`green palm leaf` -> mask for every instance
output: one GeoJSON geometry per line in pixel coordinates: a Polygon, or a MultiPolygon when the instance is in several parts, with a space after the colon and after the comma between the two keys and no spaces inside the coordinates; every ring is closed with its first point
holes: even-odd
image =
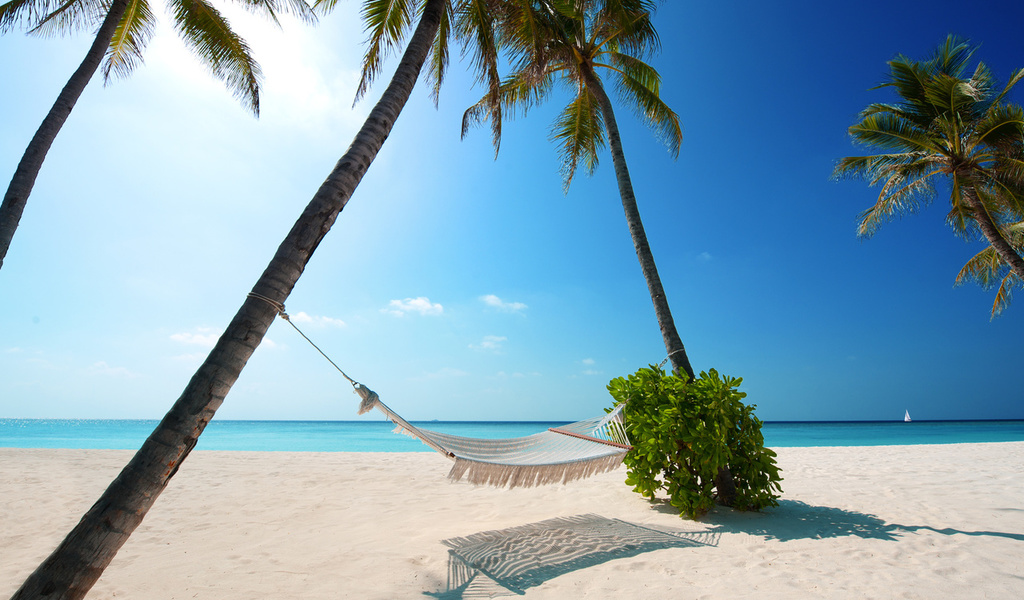
{"type": "Polygon", "coordinates": [[[109,82],[113,76],[127,77],[142,60],[143,51],[152,35],[155,24],[155,18],[146,0],[132,0],[118,26],[107,52],[102,69],[104,81],[109,82]]]}
{"type": "Polygon", "coordinates": [[[384,60],[399,46],[411,25],[415,8],[413,0],[366,0],[361,10],[361,16],[369,35],[369,46],[364,56],[360,80],[354,101],[358,102],[366,92],[373,81],[380,73],[384,60]]]}
{"type": "Polygon", "coordinates": [[[563,187],[567,191],[581,161],[589,175],[595,171],[599,161],[598,154],[605,146],[604,121],[596,101],[590,93],[580,93],[556,118],[551,130],[550,139],[556,143],[562,163],[563,187]]]}
{"type": "MultiPolygon", "coordinates": [[[[72,34],[78,31],[96,27],[103,19],[106,13],[106,7],[101,3],[94,0],[65,0],[58,5],[52,6],[52,10],[34,22],[27,33],[47,37],[72,34]]],[[[4,20],[0,15],[0,21],[4,20]]]]}
{"type": "Polygon", "coordinates": [[[660,76],[653,68],[636,58],[622,53],[613,53],[609,57],[620,75],[615,80],[617,88],[627,104],[631,105],[638,116],[655,131],[658,137],[669,149],[673,156],[677,156],[682,138],[682,132],[679,118],[660,97],[660,76]]]}
{"type": "Polygon", "coordinates": [[[175,27],[187,45],[202,61],[214,76],[224,81],[231,93],[255,114],[259,114],[259,82],[262,76],[258,65],[251,55],[251,51],[245,41],[233,31],[228,23],[215,8],[205,0],[170,0],[175,27]]]}

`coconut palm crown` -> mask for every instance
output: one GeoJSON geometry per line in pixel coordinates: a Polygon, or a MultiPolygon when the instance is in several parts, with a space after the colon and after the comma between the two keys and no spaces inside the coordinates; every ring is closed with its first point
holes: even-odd
{"type": "Polygon", "coordinates": [[[654,307],[661,332],[674,372],[694,378],[694,372],[678,335],[640,216],[610,98],[605,91],[602,74],[611,79],[622,100],[666,142],[672,155],[677,155],[682,135],[678,117],[660,97],[660,76],[644,59],[660,50],[660,42],[650,19],[655,3],[645,0],[511,0],[500,5],[499,39],[508,56],[512,72],[494,89],[464,113],[463,136],[471,126],[490,121],[496,154],[500,146],[502,119],[524,113],[550,97],[559,85],[569,92],[570,102],[555,119],[550,136],[559,150],[565,192],[581,164],[591,175],[598,165],[600,152],[608,145],[614,164],[619,191],[629,230],[654,307]]]}
{"type": "Polygon", "coordinates": [[[975,51],[966,41],[950,35],[928,60],[918,62],[901,55],[889,62],[889,80],[874,89],[891,88],[900,99],[897,103],[871,103],[848,130],[856,143],[878,150],[879,154],[843,158],[834,170],[835,177],[861,177],[882,188],[874,205],[859,215],[858,236],[869,236],[894,216],[913,212],[934,199],[937,181],[949,182],[950,207],[946,220],[956,234],[967,239],[985,238],[1001,261],[1017,276],[1024,279],[1024,263],[1019,248],[1009,240],[1008,225],[1024,219],[1024,108],[1004,102],[1006,95],[1024,76],[1024,70],[1013,71],[1006,86],[999,90],[990,69],[981,61],[969,75],[968,68],[975,51]]]}
{"type": "MultiPolygon", "coordinates": [[[[248,109],[258,116],[261,73],[248,45],[232,28],[227,20],[209,0],[166,0],[166,8],[172,17],[174,28],[189,48],[216,78],[223,80],[230,91],[248,109]]],[[[112,0],[12,0],[0,6],[0,34],[21,26],[36,35],[62,35],[84,30],[96,30],[113,6],[112,0]]],[[[143,55],[154,30],[157,18],[148,0],[129,0],[106,50],[102,66],[104,83],[108,85],[114,77],[128,77],[143,60],[143,55]]],[[[237,4],[276,23],[278,13],[289,13],[307,22],[316,20],[311,8],[301,0],[236,0],[237,4]]]]}
{"type": "MultiPolygon", "coordinates": [[[[475,77],[488,89],[495,91],[500,83],[497,67],[499,49],[495,26],[495,0],[445,0],[440,24],[432,42],[424,73],[430,85],[431,98],[437,103],[449,62],[449,45],[453,40],[460,42],[464,53],[470,56],[475,77]]],[[[416,24],[425,4],[425,0],[363,0],[361,15],[367,34],[367,48],[363,56],[360,81],[355,96],[355,102],[359,102],[382,71],[386,60],[404,46],[404,41],[416,24]]],[[[315,0],[314,10],[325,14],[330,12],[338,5],[338,0],[315,0]]]]}
{"type": "MultiPolygon", "coordinates": [[[[84,28],[95,31],[94,39],[81,64],[73,73],[29,142],[0,204],[0,268],[3,263],[47,153],[93,75],[101,66],[105,83],[109,83],[113,77],[129,75],[140,63],[155,26],[155,17],[147,0],[11,0],[0,6],[0,35],[22,26],[34,34],[63,34],[84,28]]],[[[189,47],[216,77],[225,81],[230,91],[256,116],[259,111],[260,70],[245,41],[234,32],[226,19],[206,0],[167,0],[167,8],[173,16],[174,26],[189,47]]],[[[238,0],[243,6],[276,22],[278,12],[289,12],[309,22],[314,19],[312,9],[302,0],[238,0]]]]}
{"type": "Polygon", "coordinates": [[[497,113],[493,98],[486,97],[465,112],[463,123],[463,135],[474,125],[490,119],[496,152],[500,146],[501,120],[492,119],[495,114],[525,114],[531,108],[549,98],[559,84],[568,91],[572,99],[555,120],[550,137],[559,146],[564,184],[567,190],[581,162],[590,175],[598,165],[600,152],[605,148],[606,136],[601,97],[603,93],[601,74],[611,77],[621,100],[665,142],[673,156],[677,155],[682,136],[679,118],[660,97],[660,74],[644,60],[660,51],[660,41],[651,21],[654,3],[648,0],[569,0],[542,2],[525,0],[509,3],[503,8],[502,39],[510,54],[512,73],[502,81],[497,113]]]}
{"type": "MultiPolygon", "coordinates": [[[[955,285],[961,285],[972,280],[986,290],[996,288],[996,292],[991,313],[993,319],[1010,305],[1012,298],[1012,292],[1014,288],[1024,287],[1024,280],[1011,271],[992,246],[988,246],[969,260],[957,275],[955,285]]],[[[1008,225],[1003,228],[1008,241],[1018,253],[1024,252],[1024,221],[1008,225]]]]}

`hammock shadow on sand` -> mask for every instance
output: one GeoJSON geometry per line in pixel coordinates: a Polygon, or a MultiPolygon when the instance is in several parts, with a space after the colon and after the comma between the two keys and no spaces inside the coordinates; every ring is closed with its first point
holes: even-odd
{"type": "Polygon", "coordinates": [[[718,531],[703,530],[684,531],[631,523],[590,514],[548,520],[502,530],[481,532],[467,537],[442,540],[449,549],[447,589],[440,592],[424,592],[429,596],[451,600],[525,594],[525,590],[567,573],[601,564],[611,560],[630,557],[660,549],[718,545],[718,531]]]}
{"type": "Polygon", "coordinates": [[[937,528],[925,525],[905,525],[888,522],[874,515],[832,507],[810,505],[796,500],[780,500],[778,508],[768,509],[762,513],[744,513],[736,511],[718,511],[704,519],[710,524],[718,525],[722,533],[741,532],[783,542],[804,539],[822,539],[853,536],[868,539],[895,541],[905,534],[922,531],[930,531],[944,535],[993,536],[1024,541],[1024,534],[992,531],[968,531],[949,528],[937,528]]]}

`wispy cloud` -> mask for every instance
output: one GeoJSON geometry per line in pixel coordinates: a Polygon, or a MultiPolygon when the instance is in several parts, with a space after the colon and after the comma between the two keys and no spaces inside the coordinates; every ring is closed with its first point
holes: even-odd
{"type": "Polygon", "coordinates": [[[415,381],[460,378],[468,375],[468,373],[462,370],[448,367],[444,367],[436,371],[425,373],[422,376],[411,378],[415,381]]]}
{"type": "Polygon", "coordinates": [[[186,332],[178,334],[171,334],[171,339],[177,342],[194,346],[202,346],[205,348],[212,348],[220,336],[220,332],[214,329],[206,327],[201,327],[192,332],[186,332]]]}
{"type": "Polygon", "coordinates": [[[698,260],[703,262],[707,262],[711,261],[713,257],[712,256],[709,252],[705,251],[700,253],[697,257],[698,260]]]}
{"type": "Polygon", "coordinates": [[[301,324],[309,324],[321,327],[346,327],[347,325],[343,320],[325,316],[312,316],[304,312],[300,312],[290,316],[291,321],[301,324]]]}
{"type": "Polygon", "coordinates": [[[529,307],[525,304],[520,302],[506,302],[497,296],[492,294],[479,297],[481,301],[488,306],[503,312],[507,312],[518,313],[523,311],[529,307]]]}
{"type": "Polygon", "coordinates": [[[140,377],[140,375],[132,372],[126,368],[122,367],[114,367],[109,365],[104,361],[97,361],[85,369],[88,374],[110,377],[129,379],[140,377]]]}
{"type": "Polygon", "coordinates": [[[443,314],[443,306],[438,303],[431,303],[427,297],[418,297],[416,298],[407,298],[403,300],[391,300],[387,308],[381,310],[384,312],[400,317],[410,313],[415,313],[424,316],[435,316],[443,314]]]}
{"type": "Polygon", "coordinates": [[[592,368],[595,364],[595,360],[591,358],[584,358],[579,362],[585,367],[582,372],[583,375],[588,376],[592,376],[601,375],[602,371],[592,368]]]}
{"type": "Polygon", "coordinates": [[[496,352],[500,351],[503,343],[507,341],[507,337],[488,335],[483,338],[479,344],[470,344],[470,348],[475,350],[496,352]]]}
{"type": "Polygon", "coordinates": [[[216,343],[220,335],[219,331],[211,328],[201,327],[191,332],[176,333],[171,335],[170,339],[177,342],[190,345],[195,345],[207,348],[212,348],[216,343]]]}

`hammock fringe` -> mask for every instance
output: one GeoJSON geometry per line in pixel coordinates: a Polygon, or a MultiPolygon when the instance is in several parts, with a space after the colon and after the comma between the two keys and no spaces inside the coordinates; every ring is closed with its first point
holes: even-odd
{"type": "Polygon", "coordinates": [[[464,479],[473,485],[487,485],[512,488],[519,487],[527,488],[558,483],[564,484],[614,470],[622,464],[626,451],[601,457],[564,463],[531,465],[519,465],[488,463],[457,457],[448,477],[452,481],[460,481],[464,479]]]}
{"type": "Polygon", "coordinates": [[[617,469],[631,448],[623,425],[620,406],[608,414],[521,438],[503,439],[482,439],[461,437],[420,428],[411,424],[384,404],[375,392],[360,384],[355,384],[355,392],[362,398],[359,415],[374,409],[381,411],[396,426],[394,432],[412,436],[455,462],[448,476],[451,481],[465,480],[472,484],[514,488],[570,482],[617,469]]]}

